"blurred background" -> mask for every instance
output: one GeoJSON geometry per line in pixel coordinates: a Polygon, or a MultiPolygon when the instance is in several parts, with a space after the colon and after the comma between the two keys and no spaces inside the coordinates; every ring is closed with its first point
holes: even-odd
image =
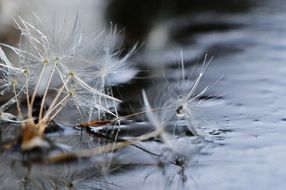
{"type": "Polygon", "coordinates": [[[172,46],[185,46],[191,44],[195,41],[194,36],[202,33],[217,32],[236,29],[244,25],[235,19],[230,19],[236,14],[241,14],[249,11],[254,5],[253,0],[219,0],[215,1],[209,0],[148,0],[144,1],[138,0],[84,0],[86,1],[75,0],[71,1],[67,0],[0,0],[0,26],[1,42],[15,43],[15,38],[17,38],[17,31],[14,30],[15,25],[12,18],[19,15],[25,19],[32,19],[32,13],[36,13],[44,22],[49,23],[64,17],[68,18],[73,16],[78,12],[84,30],[90,32],[99,32],[105,28],[110,26],[110,22],[118,26],[124,35],[124,43],[129,47],[139,42],[142,46],[138,50],[148,49],[153,50],[157,50],[172,46]]]}

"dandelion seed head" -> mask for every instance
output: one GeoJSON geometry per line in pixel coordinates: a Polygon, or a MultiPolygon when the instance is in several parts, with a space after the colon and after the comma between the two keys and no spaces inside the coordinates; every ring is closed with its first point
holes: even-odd
{"type": "MultiPolygon", "coordinates": [[[[75,19],[75,23],[71,29],[65,28],[58,28],[53,32],[45,27],[45,25],[37,18],[35,23],[31,24],[20,17],[16,20],[16,24],[21,33],[19,45],[15,47],[3,44],[0,46],[12,52],[16,59],[8,59],[2,48],[0,54],[1,62],[0,66],[1,82],[0,91],[14,93],[14,97],[0,107],[0,116],[2,120],[10,120],[14,119],[13,115],[5,111],[9,106],[14,105],[17,109],[18,113],[17,120],[21,125],[21,133],[17,135],[16,140],[11,146],[17,146],[19,152],[29,152],[38,147],[50,156],[57,151],[54,147],[54,141],[47,139],[44,132],[48,125],[51,121],[67,123],[72,125],[78,123],[80,119],[87,121],[94,119],[101,120],[105,115],[114,117],[118,117],[116,105],[121,101],[113,96],[111,86],[121,83],[129,81],[136,73],[135,69],[128,66],[128,60],[136,48],[124,55],[120,49],[116,48],[117,38],[114,32],[105,34],[101,34],[95,38],[91,35],[85,35],[80,29],[78,17],[75,19]],[[118,76],[126,73],[129,75],[119,80],[118,76]]],[[[26,187],[32,187],[37,184],[48,189],[52,189],[54,184],[46,172],[38,171],[31,171],[28,177],[23,175],[21,178],[26,187]],[[43,177],[43,181],[37,179],[43,177]],[[35,175],[37,172],[42,175],[35,175]]],[[[75,178],[76,175],[66,180],[68,185],[75,187],[85,179],[75,178]]],[[[107,167],[100,171],[104,173],[108,173],[109,163],[107,167]]],[[[92,148],[98,144],[93,143],[89,143],[88,148],[92,148]]],[[[40,154],[38,160],[45,160],[44,155],[40,154]]],[[[110,146],[102,151],[110,152],[110,146]]]]}
{"type": "MultiPolygon", "coordinates": [[[[3,63],[1,68],[5,76],[3,80],[2,92],[11,91],[9,82],[13,80],[17,81],[15,85],[18,92],[24,88],[26,93],[33,93],[33,96],[42,96],[40,95],[55,97],[53,93],[61,93],[63,98],[65,93],[69,97],[68,101],[70,105],[75,105],[77,109],[83,115],[98,115],[105,112],[112,114],[111,109],[116,109],[118,99],[112,97],[112,94],[107,94],[105,89],[117,84],[129,81],[137,72],[134,68],[128,66],[128,58],[135,52],[135,47],[123,56],[119,45],[120,39],[115,27],[108,31],[104,31],[99,34],[85,34],[81,29],[78,15],[75,16],[74,23],[71,27],[65,25],[65,19],[62,26],[56,25],[56,28],[48,28],[36,15],[33,24],[19,17],[15,21],[17,27],[20,31],[20,39],[18,47],[14,47],[4,44],[0,44],[12,52],[18,59],[12,62],[6,57],[4,51],[0,50],[0,57],[3,63]],[[18,70],[22,72],[22,76],[17,74],[18,70]],[[62,85],[63,89],[59,90],[62,85]]],[[[65,104],[60,104],[62,108],[65,104]]]]}

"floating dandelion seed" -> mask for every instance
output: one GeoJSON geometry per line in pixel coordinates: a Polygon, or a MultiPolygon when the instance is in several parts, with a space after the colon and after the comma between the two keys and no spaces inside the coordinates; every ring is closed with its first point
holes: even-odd
{"type": "Polygon", "coordinates": [[[199,101],[196,100],[199,98],[208,90],[209,86],[205,87],[204,89],[199,92],[197,92],[198,86],[208,66],[212,59],[212,57],[208,62],[207,59],[207,55],[205,56],[203,64],[197,78],[196,78],[192,83],[190,78],[186,78],[185,74],[183,58],[183,56],[181,53],[181,62],[182,78],[178,85],[178,89],[174,88],[174,91],[177,91],[177,96],[169,97],[172,99],[169,101],[173,101],[176,106],[176,110],[175,111],[178,118],[182,118],[187,120],[189,124],[188,128],[192,134],[197,135],[198,135],[193,123],[194,120],[192,112],[197,105],[199,101]]]}
{"type": "Polygon", "coordinates": [[[205,57],[197,78],[194,79],[186,76],[184,65],[183,56],[181,53],[181,69],[179,73],[178,81],[174,82],[165,81],[160,83],[160,88],[152,89],[149,90],[150,95],[152,95],[151,103],[154,108],[167,108],[165,109],[160,109],[159,113],[157,114],[162,121],[167,120],[171,121],[183,120],[187,121],[187,126],[190,132],[194,135],[199,135],[197,130],[194,125],[194,121],[193,112],[201,101],[197,100],[210,88],[207,86],[202,90],[198,92],[198,87],[201,80],[208,66],[212,59],[207,61],[207,54],[205,57]]]}

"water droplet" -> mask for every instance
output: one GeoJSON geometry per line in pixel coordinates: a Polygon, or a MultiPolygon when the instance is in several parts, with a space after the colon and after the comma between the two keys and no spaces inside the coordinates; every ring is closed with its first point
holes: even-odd
{"type": "Polygon", "coordinates": [[[181,105],[177,107],[176,111],[176,115],[179,117],[184,117],[185,115],[185,111],[182,105],[181,105]]]}

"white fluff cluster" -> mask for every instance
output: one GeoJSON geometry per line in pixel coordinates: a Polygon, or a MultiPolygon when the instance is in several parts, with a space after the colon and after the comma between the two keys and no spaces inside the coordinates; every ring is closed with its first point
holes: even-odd
{"type": "MultiPolygon", "coordinates": [[[[47,120],[54,119],[63,109],[67,104],[70,109],[77,109],[77,116],[94,117],[104,113],[108,113],[115,115],[111,110],[116,110],[117,103],[121,101],[113,97],[110,88],[114,85],[127,82],[136,74],[136,70],[127,64],[127,60],[136,48],[134,48],[122,57],[121,53],[119,37],[115,27],[109,32],[104,31],[99,34],[86,34],[81,31],[79,20],[77,15],[72,27],[67,28],[69,20],[64,20],[61,27],[47,28],[45,24],[35,15],[33,25],[20,17],[15,21],[17,26],[21,33],[19,43],[16,48],[6,44],[1,44],[0,51],[0,94],[4,95],[9,92],[14,94],[14,97],[10,99],[7,103],[1,106],[0,113],[5,113],[5,110],[15,103],[19,103],[23,98],[27,97],[28,106],[32,107],[36,96],[42,96],[40,119],[46,117],[47,120]],[[13,59],[9,59],[3,50],[4,48],[8,51],[13,54],[13,59]],[[45,116],[42,115],[44,106],[49,106],[45,116]]],[[[22,105],[18,105],[18,109],[21,109],[22,105]]]]}

